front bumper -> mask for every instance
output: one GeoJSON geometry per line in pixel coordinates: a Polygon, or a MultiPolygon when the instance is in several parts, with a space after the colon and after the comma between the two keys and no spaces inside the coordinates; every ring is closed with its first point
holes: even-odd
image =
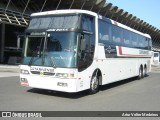
{"type": "Polygon", "coordinates": [[[68,92],[72,93],[70,92],[78,92],[77,89],[76,79],[64,79],[52,77],[41,76],[37,75],[26,75],[20,74],[20,82],[22,86],[26,86],[30,87],[35,88],[45,89],[59,91],[68,92]]]}

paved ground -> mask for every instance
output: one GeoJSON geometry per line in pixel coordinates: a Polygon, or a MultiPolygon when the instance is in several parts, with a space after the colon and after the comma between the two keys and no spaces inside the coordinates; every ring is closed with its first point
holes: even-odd
{"type": "MultiPolygon", "coordinates": [[[[112,84],[108,85],[102,87],[99,93],[92,95],[88,95],[87,96],[85,92],[81,92],[77,94],[70,94],[58,92],[44,90],[38,89],[34,89],[20,86],[19,81],[18,72],[11,71],[9,72],[0,72],[0,111],[160,111],[160,72],[158,67],[154,67],[148,77],[144,78],[145,79],[139,80],[131,79],[112,84]]],[[[138,118],[113,118],[119,120],[138,120],[138,118]]],[[[92,120],[107,119],[114,119],[112,118],[92,118],[92,120]]],[[[74,119],[87,119],[85,118],[71,118],[74,119]]],[[[158,120],[160,118],[154,118],[154,120],[158,120]]],[[[70,118],[65,118],[66,120],[70,120],[70,118]]],[[[146,119],[151,120],[151,117],[146,119]]],[[[141,118],[141,120],[145,119],[146,118],[141,118]]],[[[58,119],[64,119],[63,117],[58,119]]],[[[52,118],[47,118],[50,119],[52,118]]],[[[86,118],[89,119],[91,118],[86,118]]]]}
{"type": "Polygon", "coordinates": [[[141,80],[136,80],[132,79],[112,84],[108,85],[102,87],[100,92],[94,95],[87,95],[83,92],[76,94],[70,94],[58,92],[44,90],[38,89],[33,89],[25,87],[20,86],[18,77],[10,77],[0,78],[0,97],[1,105],[0,110],[43,110],[61,110],[59,111],[64,110],[78,111],[83,110],[81,111],[88,110],[86,111],[93,110],[99,110],[97,111],[104,110],[110,110],[108,111],[117,110],[121,110],[125,111],[132,110],[152,110],[152,111],[156,110],[160,110],[160,93],[159,95],[160,89],[160,74],[156,73],[150,73],[149,76],[141,80]]]}
{"type": "Polygon", "coordinates": [[[152,65],[152,72],[160,72],[160,65],[156,66],[157,65],[152,65]]]}

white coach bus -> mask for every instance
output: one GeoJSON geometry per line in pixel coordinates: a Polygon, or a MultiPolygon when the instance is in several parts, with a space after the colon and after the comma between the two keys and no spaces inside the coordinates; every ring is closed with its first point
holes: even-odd
{"type": "Polygon", "coordinates": [[[41,12],[32,14],[28,28],[26,30],[25,38],[25,42],[23,50],[23,54],[22,63],[20,66],[20,82],[22,86],[27,86],[31,87],[58,91],[69,92],[71,93],[86,90],[88,89],[92,94],[97,92],[99,90],[99,86],[111,83],[133,77],[143,78],[150,71],[151,59],[151,38],[149,35],[139,32],[117,22],[107,18],[101,16],[93,12],[84,10],[54,10],[56,11],[41,12]]]}

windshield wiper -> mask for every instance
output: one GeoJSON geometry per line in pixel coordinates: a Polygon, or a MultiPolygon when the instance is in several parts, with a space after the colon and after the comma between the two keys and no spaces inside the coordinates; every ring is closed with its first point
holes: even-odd
{"type": "MultiPolygon", "coordinates": [[[[45,61],[45,57],[51,59],[49,60],[52,67],[56,67],[55,61],[53,60],[51,56],[47,55],[47,49],[45,49],[44,51],[44,55],[43,58],[44,56],[43,60],[44,58],[43,63],[45,61]]],[[[47,46],[46,44],[45,48],[47,46]]]]}
{"type": "Polygon", "coordinates": [[[51,56],[46,56],[50,59],[51,67],[52,65],[55,69],[56,65],[55,62],[52,58],[51,56]]]}

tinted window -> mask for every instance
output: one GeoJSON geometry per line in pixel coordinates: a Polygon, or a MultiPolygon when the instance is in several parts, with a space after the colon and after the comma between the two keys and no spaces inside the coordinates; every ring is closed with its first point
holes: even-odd
{"type": "Polygon", "coordinates": [[[122,36],[122,29],[116,26],[113,26],[112,29],[112,38],[113,42],[117,45],[121,45],[122,43],[122,38],[121,40],[122,36]]]}
{"type": "Polygon", "coordinates": [[[139,35],[138,38],[138,48],[143,49],[144,47],[144,37],[139,35]]]}
{"type": "Polygon", "coordinates": [[[154,57],[158,57],[159,54],[158,53],[154,53],[154,57]]]}
{"type": "Polygon", "coordinates": [[[32,17],[29,24],[28,30],[37,29],[45,29],[43,30],[48,29],[64,29],[75,28],[79,28],[79,16],[77,15],[64,15],[60,16],[61,15],[57,16],[46,16],[32,17]]]}
{"type": "Polygon", "coordinates": [[[90,32],[94,33],[94,18],[86,15],[83,15],[82,20],[82,29],[90,32]]]}
{"type": "MultiPolygon", "coordinates": [[[[105,21],[99,20],[99,24],[98,29],[99,31],[98,35],[99,33],[99,42],[102,43],[103,43],[105,51],[105,54],[106,58],[111,58],[116,57],[116,43],[113,42],[112,37],[112,29],[113,25],[108,23],[109,22],[105,21]]],[[[116,34],[115,37],[116,35],[118,39],[118,37],[116,34]]]]}
{"type": "Polygon", "coordinates": [[[147,51],[149,43],[148,38],[144,38],[144,49],[146,49],[147,51]]]}
{"type": "Polygon", "coordinates": [[[99,30],[98,28],[99,32],[99,40],[103,43],[105,43],[111,41],[110,37],[111,29],[111,25],[108,23],[104,21],[100,20],[99,21],[99,30]]]}
{"type": "Polygon", "coordinates": [[[123,40],[124,46],[127,46],[125,47],[130,46],[131,42],[130,41],[131,37],[130,39],[130,32],[124,29],[123,32],[123,40]]]}
{"type": "Polygon", "coordinates": [[[131,46],[135,48],[137,47],[138,43],[138,34],[134,33],[131,33],[131,39],[130,43],[131,41],[131,46]]]}
{"type": "Polygon", "coordinates": [[[116,45],[127,47],[137,48],[142,49],[147,49],[145,50],[151,49],[152,41],[147,38],[134,32],[124,29],[114,25],[102,20],[99,20],[99,29],[98,27],[99,33],[99,42],[104,44],[106,46],[118,46],[116,45]]]}
{"type": "Polygon", "coordinates": [[[152,40],[151,39],[147,39],[149,40],[149,44],[148,49],[151,50],[152,46],[152,40]]]}

